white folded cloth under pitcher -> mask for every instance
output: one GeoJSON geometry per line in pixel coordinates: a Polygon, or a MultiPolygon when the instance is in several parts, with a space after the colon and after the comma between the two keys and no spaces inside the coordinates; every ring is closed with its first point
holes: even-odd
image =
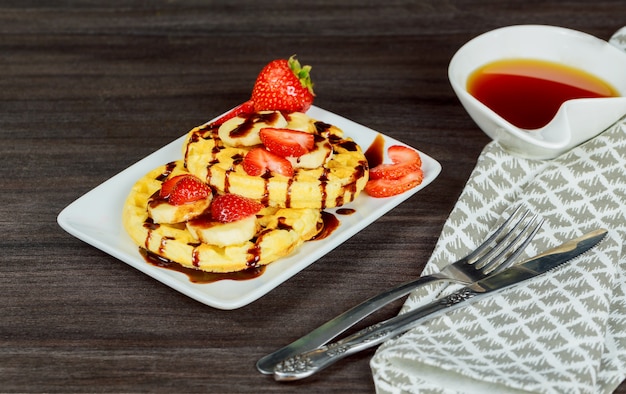
{"type": "MultiPolygon", "coordinates": [[[[597,246],[574,261],[526,284],[510,289],[429,321],[380,347],[370,362],[377,393],[510,393],[525,392],[558,393],[610,393],[626,378],[626,117],[595,138],[552,160],[531,160],[512,155],[494,142],[487,145],[481,154],[464,190],[445,224],[432,256],[426,266],[424,274],[431,273],[465,255],[483,241],[500,220],[518,206],[527,206],[547,220],[525,253],[530,256],[599,227],[609,229],[607,237],[597,246]]],[[[400,313],[410,310],[429,301],[445,289],[444,283],[412,292],[400,313]]]]}

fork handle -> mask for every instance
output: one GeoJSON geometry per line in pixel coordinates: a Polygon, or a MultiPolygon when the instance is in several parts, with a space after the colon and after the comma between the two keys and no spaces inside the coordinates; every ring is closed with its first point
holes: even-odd
{"type": "Polygon", "coordinates": [[[274,378],[278,381],[289,381],[302,379],[310,376],[346,357],[361,351],[378,345],[383,342],[406,332],[420,324],[426,317],[430,318],[445,310],[453,309],[459,306],[465,301],[482,294],[466,287],[446,297],[434,301],[416,309],[370,326],[346,338],[288,358],[281,362],[275,367],[274,378]]]}
{"type": "Polygon", "coordinates": [[[447,279],[436,274],[424,276],[412,281],[401,284],[389,290],[370,298],[332,319],[299,339],[284,347],[259,359],[256,365],[258,370],[264,374],[274,374],[274,368],[280,362],[290,357],[316,348],[326,343],[374,312],[388,304],[408,294],[417,288],[431,282],[447,279]]]}

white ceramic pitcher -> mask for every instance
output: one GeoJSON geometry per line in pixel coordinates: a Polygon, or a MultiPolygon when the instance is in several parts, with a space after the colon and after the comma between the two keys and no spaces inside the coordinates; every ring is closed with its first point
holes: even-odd
{"type": "Polygon", "coordinates": [[[489,136],[511,152],[524,157],[539,159],[554,158],[602,132],[626,114],[626,27],[615,33],[609,42],[581,32],[560,27],[539,25],[519,25],[497,29],[478,36],[459,49],[450,62],[448,73],[451,85],[465,109],[481,129],[489,136]],[[480,66],[497,60],[518,58],[536,59],[559,63],[580,69],[599,77],[614,87],[621,97],[609,98],[575,99],[565,102],[551,121],[543,128],[532,130],[520,129],[504,119],[468,93],[466,86],[469,75],[480,66]]]}

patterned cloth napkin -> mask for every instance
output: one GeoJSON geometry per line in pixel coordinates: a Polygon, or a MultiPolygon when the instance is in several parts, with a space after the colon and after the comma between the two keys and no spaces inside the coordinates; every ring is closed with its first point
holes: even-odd
{"type": "MultiPolygon", "coordinates": [[[[514,288],[508,289],[426,322],[404,335],[384,343],[370,362],[377,393],[492,393],[521,392],[565,393],[607,393],[613,391],[626,376],[626,223],[626,117],[602,134],[561,156],[549,161],[530,160],[510,155],[495,142],[488,144],[482,153],[459,200],[450,215],[424,272],[431,273],[465,255],[479,244],[518,206],[526,206],[547,220],[522,257],[529,257],[597,228],[609,229],[608,235],[595,248],[567,264],[514,288]]],[[[446,288],[446,284],[432,285],[410,294],[400,314],[429,302],[446,288]]]]}

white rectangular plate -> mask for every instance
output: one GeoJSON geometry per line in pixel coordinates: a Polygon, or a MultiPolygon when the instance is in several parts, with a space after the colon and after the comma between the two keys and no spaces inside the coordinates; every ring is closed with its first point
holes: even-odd
{"type": "MultiPolygon", "coordinates": [[[[124,202],[132,186],[149,171],[168,162],[181,159],[184,135],[101,184],[66,207],[58,216],[58,223],[66,231],[81,240],[121,260],[149,276],[198,301],[216,308],[229,310],[244,306],[258,299],[332,250],[392,209],[431,183],[441,171],[441,166],[436,160],[421,152],[424,175],[422,184],[398,196],[377,199],[362,193],[351,204],[344,206],[356,210],[352,215],[336,215],[341,223],[328,238],[307,242],[295,252],[270,264],[262,275],[256,278],[242,281],[223,280],[207,284],[193,284],[186,275],[152,265],[146,262],[123,228],[121,215],[124,202]]],[[[307,114],[313,118],[339,127],[366,151],[379,133],[335,114],[316,107],[311,107],[307,114]]],[[[384,135],[385,148],[395,144],[407,145],[384,135]]],[[[334,214],[334,208],[328,211],[334,214]]]]}

